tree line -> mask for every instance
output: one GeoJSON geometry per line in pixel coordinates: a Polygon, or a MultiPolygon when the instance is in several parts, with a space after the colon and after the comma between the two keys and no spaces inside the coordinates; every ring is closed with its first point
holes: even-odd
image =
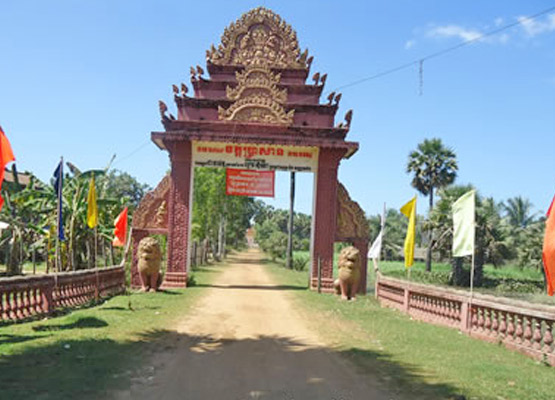
{"type": "MultiPolygon", "coordinates": [[[[451,282],[456,285],[465,285],[469,283],[469,275],[463,268],[464,259],[451,257],[451,249],[453,237],[452,205],[463,194],[475,188],[471,185],[455,185],[458,168],[455,151],[443,145],[440,139],[425,139],[409,156],[405,172],[412,174],[412,186],[420,193],[429,197],[429,212],[427,217],[420,216],[419,232],[420,246],[427,246],[426,263],[426,270],[431,271],[433,253],[440,260],[449,260],[452,265],[451,282]],[[434,202],[436,196],[439,200],[434,202]]],[[[476,202],[475,274],[474,283],[478,287],[482,284],[484,264],[490,263],[497,267],[509,262],[514,262],[522,268],[542,268],[541,254],[545,219],[532,212],[532,205],[529,200],[521,196],[510,198],[503,202],[490,197],[485,197],[477,193],[476,202]]],[[[385,237],[384,258],[399,253],[395,249],[402,244],[400,237],[406,223],[396,210],[389,210],[385,237]]],[[[375,229],[379,217],[375,216],[369,219],[375,229]]]]}

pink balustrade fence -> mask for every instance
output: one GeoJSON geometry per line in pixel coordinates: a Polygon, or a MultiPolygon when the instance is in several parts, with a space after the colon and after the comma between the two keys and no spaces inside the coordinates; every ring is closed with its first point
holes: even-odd
{"type": "Polygon", "coordinates": [[[471,300],[467,292],[407,282],[380,275],[376,282],[376,296],[382,305],[392,307],[402,311],[419,320],[455,328],[473,337],[491,342],[502,343],[507,347],[555,366],[555,352],[553,336],[553,330],[555,319],[555,308],[486,295],[474,294],[471,300]]]}
{"type": "Polygon", "coordinates": [[[0,279],[0,321],[19,320],[35,315],[48,314],[57,309],[78,306],[105,297],[125,292],[125,273],[124,268],[119,266],[106,268],[39,276],[3,278],[0,279]]]}

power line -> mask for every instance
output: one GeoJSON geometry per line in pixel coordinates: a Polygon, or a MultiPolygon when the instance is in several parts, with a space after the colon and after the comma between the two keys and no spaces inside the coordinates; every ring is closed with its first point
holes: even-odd
{"type": "MultiPolygon", "coordinates": [[[[417,65],[419,66],[420,82],[420,94],[422,94],[423,65],[424,61],[439,57],[451,52],[489,37],[519,25],[536,19],[539,17],[555,10],[555,6],[552,6],[528,17],[523,17],[516,21],[462,42],[455,45],[403,64],[377,73],[373,75],[336,87],[333,92],[353,86],[382,77],[411,67],[417,65]]],[[[133,156],[152,142],[148,139],[133,151],[122,158],[114,162],[113,165],[118,164],[127,159],[133,156]]]]}
{"type": "Polygon", "coordinates": [[[415,65],[422,65],[424,61],[439,57],[463,47],[497,34],[503,31],[533,20],[539,17],[555,10],[555,5],[528,17],[524,17],[512,23],[503,26],[462,42],[450,47],[427,55],[417,59],[383,71],[367,77],[363,78],[357,80],[338,87],[333,91],[336,91],[353,86],[391,74],[406,69],[415,65]]]}
{"type": "Polygon", "coordinates": [[[138,147],[130,153],[120,159],[115,161],[112,165],[114,165],[118,164],[127,159],[133,156],[145,147],[151,143],[151,141],[152,140],[148,139],[144,142],[138,147]]]}

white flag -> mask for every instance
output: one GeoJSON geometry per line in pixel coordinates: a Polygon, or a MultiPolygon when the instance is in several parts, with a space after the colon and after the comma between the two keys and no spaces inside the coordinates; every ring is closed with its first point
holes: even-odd
{"type": "Polygon", "coordinates": [[[452,205],[454,229],[453,234],[453,257],[462,257],[468,255],[472,255],[474,252],[475,230],[475,191],[473,190],[463,195],[452,205]]]}
{"type": "Polygon", "coordinates": [[[380,257],[382,245],[384,229],[385,225],[385,202],[383,212],[381,216],[381,228],[379,233],[369,249],[367,257],[370,259],[379,259],[380,257]]]}
{"type": "Polygon", "coordinates": [[[373,259],[379,259],[381,251],[382,244],[383,230],[381,230],[376,238],[372,244],[368,252],[368,258],[373,259]]]}

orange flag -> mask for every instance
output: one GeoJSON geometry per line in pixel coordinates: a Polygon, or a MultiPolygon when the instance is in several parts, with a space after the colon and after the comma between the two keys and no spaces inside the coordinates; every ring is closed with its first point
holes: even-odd
{"type": "Polygon", "coordinates": [[[125,246],[125,240],[127,233],[127,229],[128,209],[126,206],[125,209],[119,214],[114,223],[115,224],[113,244],[115,246],[125,246]]]}
{"type": "MultiPolygon", "coordinates": [[[[2,184],[4,179],[5,167],[9,162],[16,161],[9,141],[5,135],[1,127],[0,128],[0,188],[2,184]]],[[[0,211],[4,203],[3,198],[0,195],[0,211]]]]}
{"type": "Polygon", "coordinates": [[[546,278],[548,295],[553,296],[555,289],[555,205],[555,196],[547,213],[546,227],[545,232],[542,255],[546,278]]]}

